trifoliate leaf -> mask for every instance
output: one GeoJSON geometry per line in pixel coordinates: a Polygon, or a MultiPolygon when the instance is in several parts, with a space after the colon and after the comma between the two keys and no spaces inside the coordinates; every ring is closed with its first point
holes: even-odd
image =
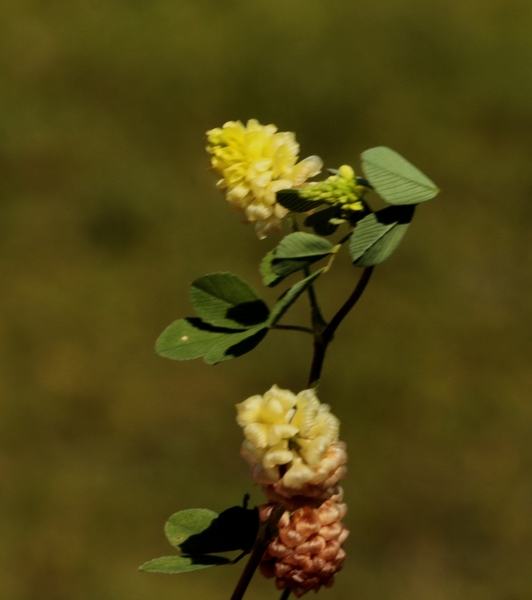
{"type": "Polygon", "coordinates": [[[357,224],[350,240],[349,251],[352,259],[355,264],[362,267],[372,266],[380,263],[387,259],[399,244],[406,231],[414,213],[415,207],[407,204],[407,206],[391,206],[366,216],[357,224]]]}
{"type": "Polygon", "coordinates": [[[260,297],[243,279],[231,273],[213,273],[198,278],[193,282],[190,293],[192,302],[197,313],[202,320],[214,326],[239,329],[253,327],[268,320],[269,308],[260,297]]]}
{"type": "Polygon", "coordinates": [[[144,571],[166,573],[181,573],[231,563],[230,559],[211,554],[215,552],[225,552],[237,550],[243,550],[245,554],[250,551],[256,540],[259,528],[259,516],[257,508],[251,509],[247,508],[248,495],[244,500],[244,506],[234,506],[223,511],[220,515],[208,509],[192,509],[181,511],[172,515],[165,525],[165,533],[170,543],[180,551],[180,555],[174,556],[165,556],[144,563],[139,569],[144,571]]]}
{"type": "Polygon", "coordinates": [[[329,255],[334,246],[330,241],[318,236],[309,233],[301,232],[295,232],[285,237],[280,243],[274,251],[276,259],[291,259],[295,258],[322,257],[329,255]]]}
{"type": "Polygon", "coordinates": [[[156,350],[158,354],[164,357],[176,360],[188,360],[203,357],[206,363],[213,364],[240,356],[254,348],[264,337],[268,330],[266,325],[248,329],[232,329],[215,327],[197,318],[186,318],[175,321],[165,329],[156,342],[156,350]]]}
{"type": "Polygon", "coordinates": [[[220,556],[213,555],[183,556],[176,555],[172,556],[166,556],[151,560],[143,564],[138,570],[170,574],[175,574],[193,571],[206,568],[231,563],[230,559],[220,556]]]}
{"type": "Polygon", "coordinates": [[[433,182],[418,169],[398,153],[386,147],[377,147],[362,152],[362,168],[369,182],[381,197],[387,202],[394,205],[417,204],[431,199],[437,195],[439,190],[433,182]]]}
{"type": "Polygon", "coordinates": [[[310,200],[300,197],[298,192],[295,190],[290,189],[277,192],[276,197],[277,202],[292,212],[307,212],[320,206],[323,202],[319,200],[310,200]]]}
{"type": "Polygon", "coordinates": [[[274,326],[293,303],[314,281],[324,270],[324,268],[320,268],[308,277],[297,283],[284,292],[271,311],[269,321],[270,326],[274,326]]]}

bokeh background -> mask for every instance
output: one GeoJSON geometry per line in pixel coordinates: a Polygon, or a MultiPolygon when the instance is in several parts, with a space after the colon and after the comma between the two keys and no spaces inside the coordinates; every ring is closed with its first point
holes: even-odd
{"type": "MultiPolygon", "coordinates": [[[[136,572],[142,562],[172,552],[163,535],[163,523],[173,512],[196,506],[222,511],[250,491],[254,504],[263,501],[238,454],[242,436],[234,420],[234,404],[275,384],[297,391],[305,386],[311,352],[305,335],[273,331],[254,352],[211,368],[198,361],[177,363],[155,356],[154,339],[174,319],[192,314],[187,288],[193,279],[208,272],[232,270],[262,290],[257,264],[280,237],[257,241],[252,228],[238,224],[216,188],[204,149],[204,132],[229,120],[255,118],[297,133],[302,155],[320,154],[328,167],[358,163],[360,151],[379,144],[393,147],[429,175],[443,189],[438,199],[420,207],[403,244],[389,261],[377,268],[363,299],[338,333],[328,355],[320,395],[339,415],[350,453],[347,562],[334,587],[319,594],[331,600],[523,600],[532,597],[532,377],[530,229],[532,225],[532,4],[527,0],[267,0],[20,0],[3,2],[0,11],[0,333],[0,597],[9,600],[227,600],[243,565],[170,577],[136,572]]],[[[317,287],[329,317],[354,285],[356,273],[345,256],[317,287]]],[[[260,600],[279,597],[271,581],[255,579],[248,596],[260,600]]],[[[263,292],[273,302],[278,289],[263,292]]]]}

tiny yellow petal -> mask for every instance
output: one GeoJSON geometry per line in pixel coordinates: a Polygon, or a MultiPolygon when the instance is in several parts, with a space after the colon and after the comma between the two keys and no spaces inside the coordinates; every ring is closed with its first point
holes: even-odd
{"type": "Polygon", "coordinates": [[[261,395],[256,395],[249,398],[243,402],[236,405],[237,411],[237,421],[239,425],[243,427],[258,419],[263,400],[261,395]]]}
{"type": "Polygon", "coordinates": [[[301,458],[297,457],[292,461],[292,466],[287,471],[283,477],[282,480],[285,486],[289,488],[299,488],[309,481],[314,476],[314,471],[309,466],[305,464],[301,458]]]}
{"type": "Polygon", "coordinates": [[[274,448],[265,454],[263,460],[263,464],[266,469],[268,469],[278,465],[284,465],[290,462],[293,458],[293,454],[290,450],[282,448],[274,448]]]}
{"type": "Polygon", "coordinates": [[[261,423],[251,423],[244,428],[244,434],[247,440],[252,443],[255,447],[260,448],[268,448],[268,440],[269,426],[261,423]]]}

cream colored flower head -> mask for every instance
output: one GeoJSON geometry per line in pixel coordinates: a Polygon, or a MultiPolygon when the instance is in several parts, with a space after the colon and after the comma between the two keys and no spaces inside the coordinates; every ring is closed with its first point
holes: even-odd
{"type": "Polygon", "coordinates": [[[292,495],[299,493],[310,484],[317,485],[327,480],[338,467],[336,459],[331,460],[331,452],[336,455],[336,448],[339,444],[339,420],[331,413],[328,405],[320,403],[313,389],[304,390],[296,395],[290,391],[281,389],[275,385],[262,396],[254,396],[237,405],[237,422],[243,429],[245,440],[242,447],[242,454],[252,467],[254,480],[264,485],[279,484],[292,495]]]}
{"type": "Polygon", "coordinates": [[[256,119],[250,119],[245,126],[239,121],[231,121],[224,124],[222,128],[216,128],[207,132],[207,150],[211,155],[211,166],[222,178],[217,183],[218,187],[227,190],[226,195],[227,201],[237,210],[243,212],[245,221],[255,223],[258,236],[263,239],[270,230],[280,229],[280,221],[289,211],[276,202],[276,193],[281,190],[294,188],[300,186],[309,178],[318,174],[323,166],[320,157],[312,156],[298,162],[299,145],[293,132],[278,132],[275,125],[261,125],[256,119]]]}

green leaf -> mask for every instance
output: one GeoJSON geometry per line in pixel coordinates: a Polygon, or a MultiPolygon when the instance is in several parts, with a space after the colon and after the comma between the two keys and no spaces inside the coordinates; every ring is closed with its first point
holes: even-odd
{"type": "Polygon", "coordinates": [[[280,243],[274,251],[276,259],[286,259],[301,258],[316,257],[320,258],[330,254],[334,246],[329,240],[323,238],[309,233],[301,232],[295,232],[285,237],[280,243]]]}
{"type": "MultiPolygon", "coordinates": [[[[219,343],[229,334],[233,334],[236,330],[217,328],[207,324],[197,318],[187,318],[177,320],[170,324],[162,333],[157,340],[156,345],[156,351],[159,355],[176,360],[186,360],[198,358],[203,356],[209,352],[211,348],[219,343]]],[[[239,333],[243,330],[238,330],[239,333]]]]}
{"type": "Polygon", "coordinates": [[[241,356],[255,348],[264,338],[268,332],[269,324],[233,334],[228,334],[216,344],[211,349],[204,357],[204,361],[208,364],[214,364],[241,356]]]}
{"type": "Polygon", "coordinates": [[[298,192],[295,190],[290,189],[277,192],[276,197],[277,202],[292,212],[307,212],[314,209],[324,203],[320,200],[308,200],[300,197],[298,192]]]}
{"type": "Polygon", "coordinates": [[[207,528],[200,532],[190,536],[178,545],[183,554],[192,555],[206,554],[239,550],[249,551],[256,540],[259,527],[259,517],[257,508],[249,509],[242,506],[234,506],[225,510],[211,522],[207,528]]]}
{"type": "Polygon", "coordinates": [[[313,273],[308,277],[294,285],[284,292],[273,308],[270,314],[269,325],[274,326],[293,303],[314,281],[324,270],[324,267],[313,273]]]}
{"type": "Polygon", "coordinates": [[[273,287],[279,283],[286,277],[291,274],[304,269],[319,260],[330,254],[334,246],[331,242],[323,238],[304,232],[296,232],[285,237],[281,242],[278,247],[268,253],[261,262],[260,269],[265,285],[273,287]]]}
{"type": "Polygon", "coordinates": [[[260,264],[260,271],[264,285],[272,287],[278,283],[282,280],[284,276],[280,276],[276,273],[274,269],[273,262],[275,258],[275,251],[271,250],[265,255],[260,264]]]}
{"type": "Polygon", "coordinates": [[[362,169],[370,183],[381,197],[387,202],[394,205],[417,204],[431,199],[437,195],[439,190],[433,182],[418,169],[396,152],[386,147],[377,147],[362,152],[362,169]]]}
{"type": "Polygon", "coordinates": [[[410,205],[404,206],[391,206],[371,214],[358,222],[350,239],[349,250],[352,259],[355,264],[362,267],[366,267],[378,264],[387,259],[399,244],[406,231],[414,213],[415,207],[410,205]]]}
{"type": "Polygon", "coordinates": [[[281,281],[286,277],[298,271],[305,269],[323,257],[317,256],[312,258],[302,259],[286,259],[276,260],[273,265],[273,270],[278,276],[274,283],[269,285],[272,287],[281,281]]]}
{"type": "Polygon", "coordinates": [[[260,269],[263,276],[263,280],[264,284],[270,287],[274,287],[289,275],[304,269],[323,257],[317,256],[305,259],[276,259],[273,250],[266,255],[261,263],[260,269]]]}
{"type": "MultiPolygon", "coordinates": [[[[218,516],[217,512],[207,509],[187,509],[174,514],[169,518],[165,525],[165,533],[168,540],[172,545],[178,548],[185,541],[191,536],[198,534],[207,529],[218,516]]],[[[200,554],[207,552],[198,552],[200,554]]]]}
{"type": "Polygon", "coordinates": [[[166,556],[151,560],[143,564],[139,569],[144,571],[171,574],[183,573],[220,565],[227,564],[231,562],[228,558],[214,555],[184,556],[175,555],[173,556],[166,556]]]}
{"type": "Polygon", "coordinates": [[[200,277],[193,282],[190,292],[192,303],[199,317],[209,324],[219,327],[236,328],[236,329],[253,327],[267,320],[269,313],[268,307],[260,297],[243,279],[231,273],[214,273],[200,277]]]}
{"type": "Polygon", "coordinates": [[[206,363],[213,364],[240,356],[254,348],[264,337],[268,330],[266,325],[248,329],[240,330],[215,327],[197,318],[186,318],[175,321],[166,328],[156,341],[156,350],[158,354],[164,357],[176,360],[188,360],[203,357],[206,363]]]}

